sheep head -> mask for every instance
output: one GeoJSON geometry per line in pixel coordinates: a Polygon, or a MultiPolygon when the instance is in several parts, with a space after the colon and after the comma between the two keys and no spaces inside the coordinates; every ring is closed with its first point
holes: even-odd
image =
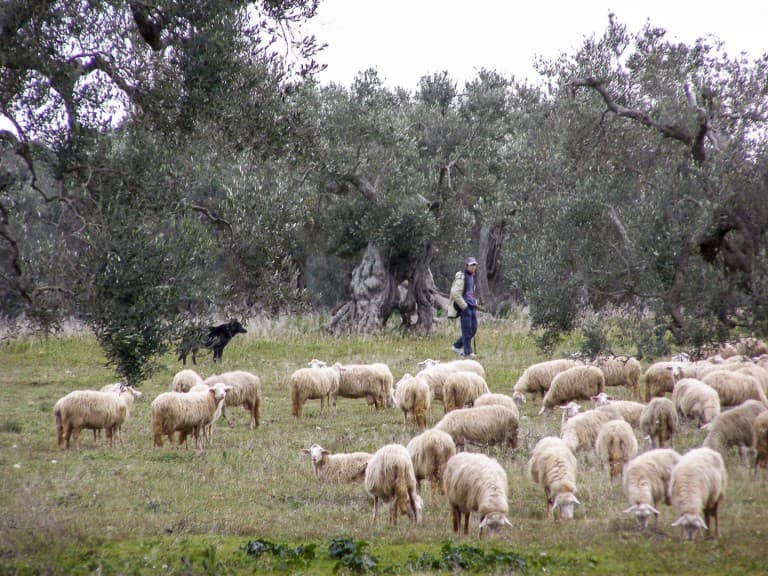
{"type": "Polygon", "coordinates": [[[643,503],[641,504],[636,504],[624,510],[624,513],[629,514],[634,514],[640,525],[644,530],[647,526],[648,520],[651,515],[658,518],[659,511],[654,507],[647,503],[643,503]]]}
{"type": "Polygon", "coordinates": [[[708,528],[702,517],[696,514],[683,514],[670,526],[680,526],[681,530],[681,535],[684,540],[692,541],[701,530],[708,530],[708,528]]]}
{"type": "Polygon", "coordinates": [[[493,512],[485,515],[480,519],[479,527],[481,537],[484,531],[489,536],[497,534],[506,526],[513,526],[505,514],[501,512],[493,512]]]}
{"type": "Polygon", "coordinates": [[[576,505],[580,505],[580,503],[576,497],[572,492],[563,492],[556,495],[553,505],[553,511],[558,510],[561,519],[573,519],[574,507],[576,505]]]}

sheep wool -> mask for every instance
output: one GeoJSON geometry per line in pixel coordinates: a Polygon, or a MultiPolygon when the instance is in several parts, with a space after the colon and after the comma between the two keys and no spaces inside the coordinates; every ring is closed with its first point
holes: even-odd
{"type": "Polygon", "coordinates": [[[693,378],[683,378],[676,383],[672,395],[672,400],[679,414],[685,418],[696,420],[699,426],[703,426],[714,420],[721,413],[720,397],[716,390],[700,380],[693,378]]]}
{"type": "Polygon", "coordinates": [[[338,397],[354,399],[364,398],[378,410],[388,407],[392,393],[393,377],[390,369],[385,363],[359,364],[348,364],[344,365],[337,363],[332,367],[339,371],[340,376],[338,389],[332,396],[334,408],[338,397]]]}
{"type": "Polygon", "coordinates": [[[566,421],[562,424],[560,436],[571,451],[576,452],[580,450],[592,450],[594,446],[601,427],[605,423],[617,417],[607,412],[592,409],[582,413],[577,414],[566,421]]]}
{"type": "Polygon", "coordinates": [[[223,383],[231,388],[227,393],[220,417],[228,421],[226,414],[226,407],[242,406],[249,414],[249,423],[252,428],[258,428],[260,417],[260,408],[262,400],[262,385],[259,376],[246,371],[231,371],[212,376],[204,380],[205,385],[213,386],[217,383],[223,383]]]}
{"type": "Polygon", "coordinates": [[[532,481],[543,486],[547,503],[547,514],[549,518],[554,517],[554,511],[558,512],[560,519],[572,519],[575,505],[581,504],[575,496],[577,490],[576,479],[578,468],[576,457],[561,438],[553,436],[541,438],[534,448],[528,464],[528,474],[532,481]]]}
{"type": "Polygon", "coordinates": [[[765,469],[768,464],[768,411],[763,411],[753,420],[753,439],[752,446],[755,451],[755,460],[754,464],[755,472],[755,477],[757,477],[758,471],[761,468],[765,469]]]}
{"type": "Polygon", "coordinates": [[[453,439],[458,451],[462,450],[467,442],[485,446],[502,444],[505,450],[517,448],[519,420],[518,415],[511,410],[502,406],[495,405],[459,409],[446,413],[434,427],[449,434],[453,439]]]}
{"type": "Polygon", "coordinates": [[[527,367],[514,386],[512,396],[519,406],[525,402],[525,394],[530,393],[534,398],[537,394],[541,395],[543,399],[551,384],[554,377],[561,372],[568,369],[580,365],[578,361],[570,359],[557,359],[533,364],[527,367]]]}
{"type": "Polygon", "coordinates": [[[669,488],[670,501],[679,516],[672,526],[680,526],[683,539],[693,540],[699,531],[706,530],[711,534],[714,519],[714,534],[716,538],[720,537],[718,517],[718,508],[725,495],[727,480],[727,474],[722,456],[718,452],[706,447],[702,447],[691,450],[682,456],[671,472],[669,488]]]}
{"type": "Polygon", "coordinates": [[[490,392],[488,386],[484,378],[472,372],[466,371],[458,371],[448,375],[444,381],[443,390],[443,400],[445,412],[464,407],[468,405],[472,405],[475,399],[482,394],[490,392]]]}
{"type": "Polygon", "coordinates": [[[396,525],[399,514],[407,515],[413,523],[420,523],[422,519],[423,502],[418,492],[418,487],[410,454],[406,448],[399,444],[388,444],[378,449],[371,458],[366,469],[364,483],[366,492],[374,498],[373,517],[373,522],[376,522],[379,500],[385,503],[390,503],[390,523],[396,525]]]}
{"type": "Polygon", "coordinates": [[[332,368],[320,366],[297,369],[288,378],[293,417],[301,418],[303,413],[303,407],[308,399],[320,399],[320,415],[326,408],[326,413],[330,416],[331,402],[331,397],[338,389],[340,378],[339,372],[332,368]]]}
{"type": "Polygon", "coordinates": [[[202,377],[195,371],[191,369],[183,369],[175,374],[172,380],[171,387],[171,391],[178,392],[188,392],[191,388],[197,384],[202,384],[204,381],[202,377]]]}
{"type": "Polygon", "coordinates": [[[718,415],[709,426],[709,431],[702,445],[724,454],[727,449],[735,446],[742,450],[753,445],[753,423],[756,417],[765,411],[766,407],[760,402],[755,400],[748,400],[740,405],[718,415]]]}
{"type": "Polygon", "coordinates": [[[128,417],[128,407],[124,399],[118,393],[89,390],[76,390],[68,394],[57,401],[53,410],[56,424],[57,436],[57,444],[60,448],[64,443],[68,450],[72,441],[76,449],[80,449],[79,436],[82,429],[104,429],[107,447],[114,447],[114,441],[119,429],[128,417]]]}
{"type": "Polygon", "coordinates": [[[443,402],[443,389],[445,380],[449,375],[459,371],[472,372],[485,379],[485,371],[483,367],[479,362],[469,359],[457,360],[449,362],[442,362],[430,359],[426,359],[418,364],[423,367],[417,374],[425,380],[430,388],[432,399],[443,402]]]}
{"type": "Polygon", "coordinates": [[[452,438],[448,433],[435,429],[429,429],[411,439],[406,447],[411,457],[417,482],[421,491],[421,480],[428,480],[431,484],[433,494],[436,489],[444,495],[442,480],[445,467],[448,460],[456,454],[456,447],[452,438]]]}
{"type": "Polygon", "coordinates": [[[175,432],[179,432],[178,444],[185,442],[187,435],[192,432],[196,449],[200,448],[200,434],[203,433],[203,443],[205,443],[205,427],[211,423],[225,401],[225,397],[232,388],[220,382],[212,386],[206,391],[191,391],[187,393],[168,392],[158,395],[151,404],[151,419],[154,447],[163,447],[163,435],[167,436],[172,444],[175,432]]]}
{"type": "Polygon", "coordinates": [[[756,400],[768,408],[768,400],[762,386],[758,380],[749,374],[727,370],[719,370],[705,375],[702,379],[703,382],[716,390],[720,399],[721,407],[725,407],[738,405],[749,399],[756,400]]]}
{"type": "Polygon", "coordinates": [[[640,363],[635,357],[621,356],[613,356],[609,357],[600,357],[591,362],[591,364],[601,369],[604,375],[606,387],[615,387],[622,386],[628,389],[634,398],[640,399],[640,382],[642,374],[642,368],[640,363]]]}
{"type": "Polygon", "coordinates": [[[517,414],[519,419],[519,410],[517,405],[509,395],[505,394],[488,392],[480,395],[474,401],[473,406],[476,407],[490,405],[500,405],[510,409],[517,414]]]}
{"type": "Polygon", "coordinates": [[[625,420],[611,420],[602,425],[597,437],[595,449],[601,461],[609,466],[611,480],[622,474],[625,463],[636,456],[638,449],[638,442],[631,427],[625,420]]]}
{"type": "Polygon", "coordinates": [[[453,531],[459,533],[463,514],[464,518],[464,534],[468,534],[470,516],[473,511],[480,515],[479,526],[480,537],[485,532],[489,535],[497,533],[506,525],[512,526],[507,517],[508,511],[507,488],[507,473],[497,461],[482,454],[464,452],[453,457],[446,464],[443,480],[445,492],[452,510],[453,531]]]}
{"type": "Polygon", "coordinates": [[[685,363],[666,361],[653,363],[646,369],[645,376],[646,391],[645,396],[645,401],[649,402],[651,398],[663,396],[668,392],[672,392],[676,381],[684,377],[685,363]]]}
{"type": "Polygon", "coordinates": [[[540,414],[550,410],[557,406],[565,404],[573,400],[589,400],[604,391],[605,378],[601,370],[593,366],[575,366],[557,374],[552,380],[550,387],[543,399],[540,414]]]}
{"type": "MultiPolygon", "coordinates": [[[[99,391],[106,392],[110,392],[119,395],[126,404],[127,408],[125,420],[121,425],[117,426],[115,430],[118,442],[122,445],[122,430],[130,418],[133,405],[135,399],[142,399],[143,393],[130,385],[119,382],[117,383],[109,384],[102,387],[99,391]]],[[[95,440],[99,438],[101,429],[94,429],[93,432],[95,440]]]]}
{"type": "Polygon", "coordinates": [[[601,410],[609,411],[628,422],[631,426],[637,428],[640,424],[640,420],[642,413],[646,406],[645,404],[638,402],[626,400],[615,400],[610,396],[603,392],[594,397],[595,407],[601,410]]]}
{"type": "Polygon", "coordinates": [[[639,425],[641,430],[651,438],[653,448],[658,448],[664,447],[672,438],[677,430],[678,422],[678,415],[674,402],[666,397],[662,398],[657,398],[652,399],[644,408],[641,414],[639,425]]]}
{"type": "Polygon", "coordinates": [[[367,452],[331,453],[318,444],[313,444],[307,449],[303,449],[302,453],[309,456],[315,476],[318,481],[325,483],[351,483],[364,481],[366,469],[372,455],[367,452]]]}
{"type": "Polygon", "coordinates": [[[636,456],[624,468],[622,487],[623,491],[631,506],[623,511],[627,514],[634,514],[642,528],[646,528],[649,519],[652,514],[657,522],[659,513],[658,508],[660,502],[670,503],[668,495],[668,488],[672,470],[680,459],[680,455],[672,449],[664,448],[657,448],[636,456]]]}
{"type": "Polygon", "coordinates": [[[403,413],[404,424],[408,425],[408,415],[410,414],[413,421],[418,428],[426,428],[431,401],[431,394],[428,383],[421,377],[405,374],[401,380],[396,384],[394,391],[395,405],[399,407],[403,413]]]}

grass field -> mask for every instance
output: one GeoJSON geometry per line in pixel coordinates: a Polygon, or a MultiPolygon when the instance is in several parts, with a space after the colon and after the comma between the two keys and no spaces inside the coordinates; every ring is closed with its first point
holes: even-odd
{"type": "MultiPolygon", "coordinates": [[[[405,426],[396,408],[372,413],[363,401],[341,399],[335,417],[319,417],[319,401],[309,401],[299,422],[292,417],[285,377],[315,357],[331,362],[387,362],[397,380],[424,358],[452,359],[450,347],[456,325],[445,326],[430,338],[404,337],[394,333],[378,337],[331,338],[311,318],[251,327],[225,350],[223,365],[215,368],[204,354],[196,367],[203,377],[227,369],[246,369],[261,376],[265,397],[260,428],[249,430],[245,411],[230,411],[231,426],[220,421],[212,447],[200,452],[174,447],[152,448],[149,402],[168,387],[180,365],[171,355],[164,359],[162,370],[140,388],[146,396],[136,404],[123,434],[123,446],[110,451],[94,443],[88,430],[82,434],[80,452],[57,449],[52,408],[57,399],[73,389],[96,388],[116,380],[93,338],[85,335],[6,342],[0,348],[0,574],[250,574],[274,572],[313,574],[372,572],[386,574],[478,572],[536,574],[768,574],[768,493],[764,477],[755,482],[734,453],[726,458],[730,481],[721,513],[722,539],[681,543],[678,531],[669,526],[676,516],[664,506],[657,530],[641,531],[634,520],[621,512],[627,505],[618,482],[611,482],[594,457],[580,458],[579,499],[575,521],[558,523],[547,520],[543,490],[526,478],[526,464],[532,448],[543,435],[559,433],[559,414],[537,417],[538,406],[527,403],[522,409],[519,447],[510,458],[492,450],[507,469],[511,527],[493,540],[477,540],[477,518],[468,539],[452,535],[448,503],[425,488],[425,521],[413,527],[403,518],[396,527],[387,525],[385,513],[371,524],[372,503],[361,485],[323,485],[315,481],[308,458],[299,452],[316,441],[331,451],[375,450],[388,442],[406,443],[417,432],[405,426]]],[[[545,359],[537,350],[523,320],[483,321],[478,337],[478,353],[492,391],[508,393],[527,365],[545,359]]],[[[679,452],[700,444],[705,434],[686,424],[673,442],[679,452]]],[[[431,423],[442,415],[442,405],[432,404],[431,423]]],[[[576,340],[564,344],[557,354],[578,348],[576,340]]]]}

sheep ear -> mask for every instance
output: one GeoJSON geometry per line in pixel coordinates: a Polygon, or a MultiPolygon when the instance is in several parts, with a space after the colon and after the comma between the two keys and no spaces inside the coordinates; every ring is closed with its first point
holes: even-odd
{"type": "Polygon", "coordinates": [[[650,510],[652,511],[655,516],[659,516],[660,512],[654,507],[649,505],[650,510]]]}
{"type": "Polygon", "coordinates": [[[330,452],[328,450],[324,449],[322,449],[321,452],[321,454],[326,455],[330,455],[330,452]]]}
{"type": "Polygon", "coordinates": [[[510,527],[514,526],[512,524],[506,516],[504,518],[504,524],[510,526],[510,527]]]}
{"type": "Polygon", "coordinates": [[[487,523],[487,519],[486,516],[483,516],[480,521],[479,526],[480,529],[486,528],[485,527],[487,523]]]}
{"type": "Polygon", "coordinates": [[[577,505],[581,505],[580,501],[579,501],[575,495],[571,495],[569,499],[570,502],[577,505]]]}
{"type": "Polygon", "coordinates": [[[624,510],[623,513],[627,514],[631,514],[632,513],[639,508],[637,505],[634,505],[624,510]]]}
{"type": "Polygon", "coordinates": [[[303,449],[302,448],[301,453],[305,455],[310,455],[311,453],[309,449],[303,449]]]}
{"type": "Polygon", "coordinates": [[[538,415],[541,415],[545,413],[546,409],[545,405],[544,407],[543,405],[541,409],[538,413],[538,415]]]}
{"type": "Polygon", "coordinates": [[[672,527],[676,527],[682,524],[683,520],[684,520],[683,516],[680,516],[676,521],[671,524],[672,527]]]}

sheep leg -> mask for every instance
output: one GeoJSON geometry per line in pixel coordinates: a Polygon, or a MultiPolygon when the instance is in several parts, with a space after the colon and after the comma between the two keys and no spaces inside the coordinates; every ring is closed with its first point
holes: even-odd
{"type": "Polygon", "coordinates": [[[461,512],[454,506],[452,509],[452,514],[453,532],[459,533],[460,529],[461,517],[461,512]]]}
{"type": "Polygon", "coordinates": [[[463,530],[464,535],[468,535],[469,531],[470,512],[466,512],[465,516],[464,517],[464,532],[463,530]]]}
{"type": "MultiPolygon", "coordinates": [[[[80,450],[79,437],[81,429],[77,427],[73,427],[72,432],[72,441],[74,445],[75,449],[80,450]]],[[[68,446],[69,448],[69,444],[68,442],[68,446]]]]}
{"type": "Polygon", "coordinates": [[[374,496],[373,515],[372,522],[375,526],[377,516],[378,508],[378,497],[374,496]]]}

